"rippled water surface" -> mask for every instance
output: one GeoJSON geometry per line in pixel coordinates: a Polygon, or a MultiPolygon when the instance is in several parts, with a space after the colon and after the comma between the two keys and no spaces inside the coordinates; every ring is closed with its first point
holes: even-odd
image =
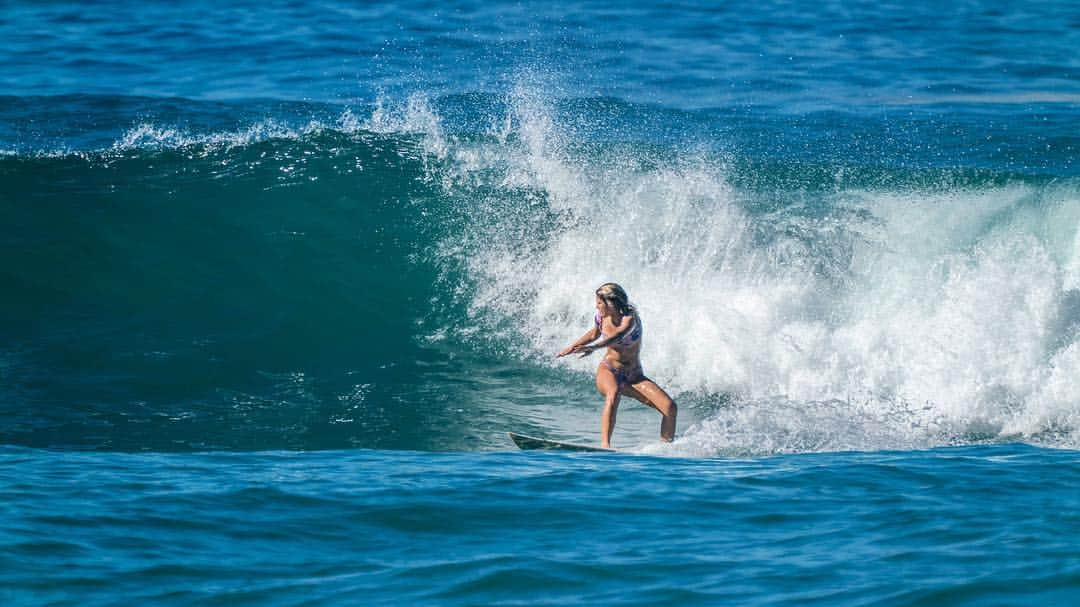
{"type": "Polygon", "coordinates": [[[3,595],[16,602],[92,605],[137,602],[160,604],[391,604],[585,604],[647,605],[658,602],[790,605],[818,602],[847,605],[1066,604],[1076,598],[1080,575],[1077,553],[1080,468],[1076,453],[1007,445],[927,451],[802,455],[754,459],[686,459],[624,455],[450,454],[373,451],[177,455],[78,454],[9,448],[2,453],[0,481],[8,498],[0,531],[5,558],[3,595]]]}

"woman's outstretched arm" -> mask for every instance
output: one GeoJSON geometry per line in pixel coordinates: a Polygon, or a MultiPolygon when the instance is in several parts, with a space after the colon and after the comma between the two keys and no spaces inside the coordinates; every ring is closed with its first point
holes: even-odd
{"type": "Polygon", "coordinates": [[[601,333],[598,327],[594,326],[577,340],[569,346],[558,353],[555,357],[561,357],[578,352],[582,351],[586,345],[600,337],[601,333]]]}

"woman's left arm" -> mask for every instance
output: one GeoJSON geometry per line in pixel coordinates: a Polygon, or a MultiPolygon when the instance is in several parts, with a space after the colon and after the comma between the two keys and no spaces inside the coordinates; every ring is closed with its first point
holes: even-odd
{"type": "Polygon", "coordinates": [[[616,328],[616,332],[610,336],[589,344],[581,348],[582,357],[589,355],[595,350],[607,347],[623,338],[627,333],[631,331],[636,321],[636,316],[627,315],[622,318],[620,323],[616,328]]]}

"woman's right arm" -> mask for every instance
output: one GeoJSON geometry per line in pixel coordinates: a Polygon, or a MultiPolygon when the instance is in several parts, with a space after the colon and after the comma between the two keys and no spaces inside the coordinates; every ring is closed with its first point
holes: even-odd
{"type": "Polygon", "coordinates": [[[584,346],[596,340],[600,335],[600,331],[598,327],[593,327],[572,344],[557,354],[556,357],[561,357],[578,352],[584,346]]]}

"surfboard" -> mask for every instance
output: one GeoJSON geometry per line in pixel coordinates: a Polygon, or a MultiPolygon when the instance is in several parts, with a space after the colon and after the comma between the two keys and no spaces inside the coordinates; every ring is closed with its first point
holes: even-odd
{"type": "Polygon", "coordinates": [[[529,436],[524,435],[513,432],[508,432],[509,437],[521,450],[550,450],[580,452],[614,452],[617,450],[598,447],[529,436]]]}

